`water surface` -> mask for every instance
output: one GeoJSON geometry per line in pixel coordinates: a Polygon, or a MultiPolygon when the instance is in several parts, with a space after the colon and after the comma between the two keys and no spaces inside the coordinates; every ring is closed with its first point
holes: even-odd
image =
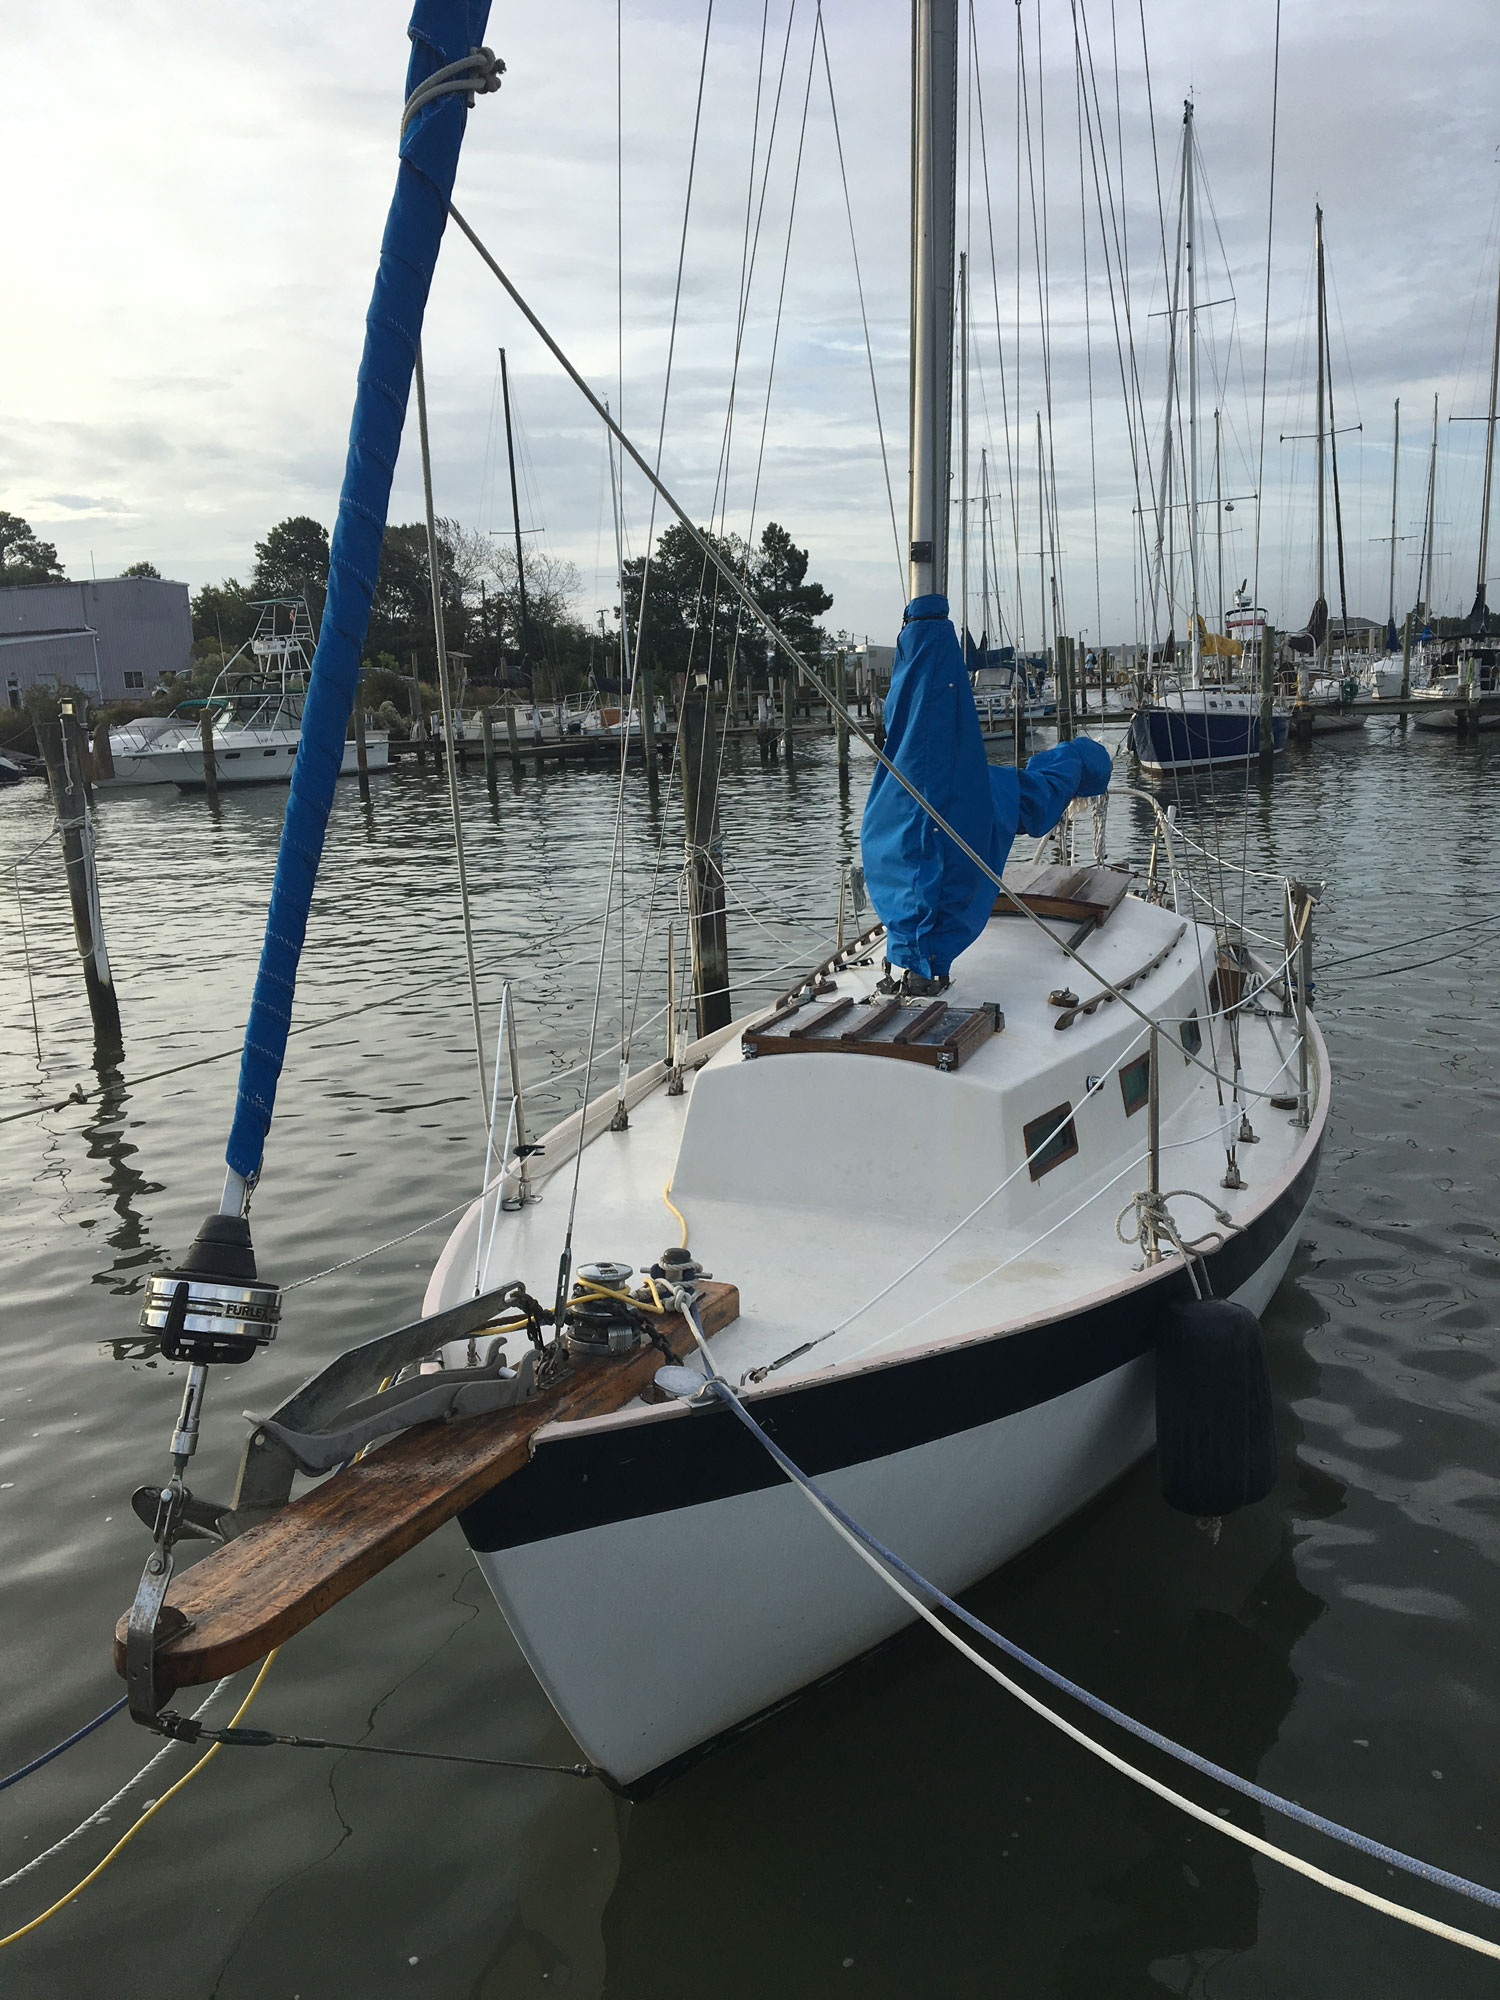
{"type": "MultiPolygon", "coordinates": [[[[1494,1990],[1485,1964],[1332,1898],[1186,1821],[1055,1736],[922,1630],[908,1634],[636,1807],[573,1780],[323,1753],[224,1751],[81,1899],[7,1954],[8,1991],[43,1996],[325,1996],[871,1996],[1461,1996],[1494,1990]]],[[[1287,756],[1271,787],[1199,778],[1177,798],[1184,828],[1257,867],[1321,878],[1318,1005],[1336,1082],[1321,1184],[1293,1269],[1266,1316],[1283,1451],[1277,1492],[1210,1539],[1161,1505],[1149,1462],[1031,1555],[970,1594],[980,1614],[1106,1697],[1262,1782],[1445,1866],[1500,1884],[1497,1697],[1497,1031],[1492,930],[1356,960],[1369,947],[1485,917],[1500,896],[1491,804],[1498,749],[1374,729],[1287,756]]],[[[146,1553],[127,1495],[163,1467],[179,1383],[135,1336],[144,1275],[183,1250],[216,1197],[234,1082],[238,1043],[285,796],[268,790],[206,800],[119,793],[99,802],[102,887],[127,1046],[102,1095],[0,1125],[0,1654],[5,1769],[44,1748],[115,1697],[108,1638],[146,1553]]],[[[414,1313],[445,1226],[394,1241],[474,1195],[484,1155],[445,796],[433,773],[405,769],[375,783],[368,805],[343,784],[333,818],[255,1226],[261,1267],[286,1282],[361,1260],[291,1294],[279,1342],[243,1371],[216,1370],[195,1487],[228,1493],[247,1408],[266,1408],[339,1346],[414,1313]]],[[[485,1024],[494,1033],[501,978],[513,976],[534,1113],[572,1108],[599,974],[599,912],[625,898],[602,978],[605,1083],[617,1062],[622,983],[638,1061],[656,1056],[680,839],[630,777],[620,867],[610,876],[614,780],[578,771],[463,784],[485,1024]]],[[[450,1526],[289,1645],[267,1679],[254,1718],[280,1730],[551,1762],[574,1754],[450,1526]]],[[[733,971],[742,994],[766,997],[832,940],[840,864],[855,853],[865,773],[841,796],[828,744],[786,769],[730,760],[723,797],[733,971]]],[[[45,795],[30,784],[0,795],[0,1115],[58,1102],[96,1077],[55,847],[20,868],[30,954],[22,954],[10,866],[48,831],[45,795]]],[[[153,1744],[121,1719],[0,1800],[0,1874],[60,1837],[143,1763],[153,1744]]],[[[0,1935],[67,1890],[155,1794],[154,1784],[0,1900],[0,1935]]],[[[1236,1817],[1322,1863],[1482,1931],[1476,1912],[1235,1807],[1236,1817]]],[[[1116,804],[1111,845],[1145,855],[1144,809],[1116,804]]]]}

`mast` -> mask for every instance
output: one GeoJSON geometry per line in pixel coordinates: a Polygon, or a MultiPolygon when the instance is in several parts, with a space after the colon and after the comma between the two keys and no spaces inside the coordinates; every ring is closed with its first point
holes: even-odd
{"type": "Polygon", "coordinates": [[[1394,622],[1397,533],[1397,511],[1400,427],[1399,412],[1401,400],[1397,396],[1394,406],[1394,431],[1391,518],[1388,602],[1388,628],[1394,622]]]}
{"type": "Polygon", "coordinates": [[[966,253],[960,253],[958,259],[960,358],[959,371],[960,405],[960,559],[962,632],[965,648],[968,642],[969,514],[969,382],[968,265],[966,253]]]}
{"type": "Polygon", "coordinates": [[[529,657],[529,622],[524,567],[522,537],[519,515],[518,491],[508,383],[506,352],[502,346],[499,351],[510,487],[512,503],[519,606],[521,665],[522,675],[528,675],[529,657]]]}
{"type": "Polygon", "coordinates": [[[1045,674],[1047,654],[1048,573],[1047,518],[1045,496],[1045,463],[1041,414],[1038,410],[1036,417],[1039,522],[1039,576],[1042,670],[1045,674]]]}
{"type": "Polygon", "coordinates": [[[1325,330],[1326,302],[1323,233],[1323,213],[1320,205],[1315,205],[1316,305],[1317,380],[1316,405],[1317,501],[1317,599],[1325,608],[1325,629],[1320,648],[1326,661],[1328,638],[1326,611],[1326,503],[1325,480],[1325,330]]]}
{"type": "Polygon", "coordinates": [[[987,452],[982,446],[980,470],[981,552],[981,644],[987,651],[989,643],[988,627],[989,617],[989,570],[988,566],[989,498],[987,476],[987,452]]]}
{"type": "Polygon", "coordinates": [[[1438,433],[1438,397],[1435,392],[1433,402],[1433,421],[1429,472],[1427,518],[1424,543],[1425,579],[1419,578],[1422,589],[1421,599],[1424,621],[1430,622],[1433,549],[1435,518],[1435,481],[1438,433]]]}
{"type": "Polygon", "coordinates": [[[952,402],[952,345],[955,226],[958,0],[914,0],[912,66],[911,348],[909,410],[909,590],[911,597],[946,592],[948,568],[948,512],[952,402]]]}
{"type": "Polygon", "coordinates": [[[1477,576],[1475,614],[1484,609],[1488,542],[1489,534],[1497,410],[1497,389],[1500,385],[1500,282],[1497,282],[1496,316],[1490,384],[1477,576]]]}
{"type": "Polygon", "coordinates": [[[1190,613],[1192,686],[1202,686],[1202,653],[1200,627],[1198,452],[1197,432],[1198,404],[1196,321],[1195,222],[1195,163],[1192,101],[1187,100],[1184,110],[1184,179],[1188,365],[1189,379],[1188,470],[1188,541],[1191,604],[1190,613]]]}
{"type": "Polygon", "coordinates": [[[1225,629],[1225,615],[1223,573],[1222,470],[1221,459],[1220,412],[1216,407],[1214,414],[1214,450],[1215,484],[1218,630],[1222,633],[1225,629]]]}

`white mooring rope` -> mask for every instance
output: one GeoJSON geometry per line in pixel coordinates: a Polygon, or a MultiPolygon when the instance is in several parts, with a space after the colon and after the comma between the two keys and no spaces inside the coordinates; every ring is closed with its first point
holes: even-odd
{"type": "Polygon", "coordinates": [[[1064,1692],[1156,1748],[1247,1797],[1387,1864],[1500,1911],[1500,1892],[1427,1863],[1334,1822],[1247,1780],[1128,1716],[1030,1655],[929,1582],[849,1515],[772,1440],[714,1364],[691,1297],[679,1290],[674,1299],[687,1321],[703,1359],[710,1389],[762,1446],[812,1506],[888,1588],[949,1645],[1039,1717],[1106,1764],[1207,1827],[1335,1893],[1486,1957],[1500,1960],[1500,1944],[1404,1906],[1323,1869],[1220,1816],[1134,1766],[1056,1712],[973,1648],[936,1615],[939,1606],[1064,1692]]]}

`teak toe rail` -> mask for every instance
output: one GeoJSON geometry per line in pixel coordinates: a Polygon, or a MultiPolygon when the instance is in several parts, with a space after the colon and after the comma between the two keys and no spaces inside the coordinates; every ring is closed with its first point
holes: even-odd
{"type": "MultiPolygon", "coordinates": [[[[191,1622],[156,1651],[158,1693],[214,1681],[260,1660],[528,1461],[534,1434],[546,1425],[610,1413],[642,1393],[663,1361],[658,1349],[646,1345],[627,1357],[577,1363],[569,1377],[519,1407],[490,1416],[421,1425],[401,1434],[205,1557],[174,1580],[166,1604],[191,1622]]],[[[739,1316],[739,1291],[731,1284],[704,1283],[698,1311],[705,1334],[714,1334],[739,1316]]],[[[693,1348],[693,1335],[680,1314],[657,1321],[663,1336],[680,1360],[693,1348]]],[[[127,1614],[116,1625],[115,1670],[124,1675],[127,1614]]]]}

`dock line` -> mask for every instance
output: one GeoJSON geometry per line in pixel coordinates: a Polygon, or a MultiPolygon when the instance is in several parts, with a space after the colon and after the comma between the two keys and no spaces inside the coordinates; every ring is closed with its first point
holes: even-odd
{"type": "Polygon", "coordinates": [[[1380,1896],[1282,1849],[1189,1799],[1123,1759],[1050,1708],[971,1647],[936,1616],[940,1606],[1014,1660],[1135,1737],[1254,1802],[1391,1867],[1500,1911],[1500,1892],[1412,1856],[1335,1822],[1244,1778],[1131,1717],[1043,1663],[977,1617],[915,1570],[846,1512],[772,1440],[714,1365],[690,1303],[684,1309],[704,1360],[709,1388],[766,1450],[787,1477],[872,1570],[951,1646],[1043,1719],[1102,1761],[1206,1826],[1334,1892],[1477,1953],[1500,1961],[1500,1945],[1380,1896]]]}

